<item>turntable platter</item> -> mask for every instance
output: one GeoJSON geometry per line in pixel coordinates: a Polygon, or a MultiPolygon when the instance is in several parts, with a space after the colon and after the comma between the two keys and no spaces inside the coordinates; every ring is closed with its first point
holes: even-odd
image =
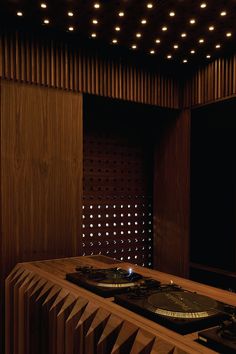
{"type": "Polygon", "coordinates": [[[217,307],[217,301],[208,297],[198,294],[189,292],[181,291],[175,291],[169,292],[155,293],[150,295],[147,300],[149,305],[152,307],[152,311],[160,315],[165,316],[177,318],[187,319],[196,318],[203,318],[214,315],[218,312],[217,307]]]}

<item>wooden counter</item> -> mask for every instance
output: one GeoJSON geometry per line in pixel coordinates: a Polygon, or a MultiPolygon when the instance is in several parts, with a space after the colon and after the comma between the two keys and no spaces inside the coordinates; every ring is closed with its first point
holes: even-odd
{"type": "Polygon", "coordinates": [[[162,354],[171,353],[177,354],[192,353],[216,353],[194,341],[197,334],[180,335],[156,323],[117,305],[110,299],[104,299],[65,280],[65,274],[74,271],[76,266],[91,265],[97,267],[108,268],[112,266],[117,266],[127,269],[131,266],[135,271],[165,283],[171,280],[185,288],[230,304],[236,306],[236,298],[235,294],[156,271],[132,265],[128,263],[122,263],[103,256],[89,256],[85,257],[68,258],[17,264],[6,280],[6,354],[76,354],[130,353],[135,354],[158,353],[162,354]]]}

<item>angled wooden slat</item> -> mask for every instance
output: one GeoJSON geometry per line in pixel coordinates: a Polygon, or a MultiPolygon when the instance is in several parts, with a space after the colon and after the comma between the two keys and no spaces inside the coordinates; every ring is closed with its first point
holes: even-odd
{"type": "Polygon", "coordinates": [[[130,353],[130,351],[132,347],[136,337],[138,331],[138,327],[131,323],[127,321],[125,321],[122,326],[119,333],[111,352],[113,354],[126,353],[130,353]]]}
{"type": "Polygon", "coordinates": [[[112,313],[108,320],[102,334],[97,346],[97,350],[99,354],[111,353],[112,349],[121,329],[123,322],[123,320],[119,317],[113,314],[112,313]]]}
{"type": "Polygon", "coordinates": [[[155,340],[155,336],[151,334],[146,331],[142,330],[139,329],[139,330],[135,338],[135,340],[132,347],[130,351],[130,354],[149,354],[153,346],[155,340]]]}
{"type": "Polygon", "coordinates": [[[174,345],[163,340],[158,338],[156,338],[153,344],[150,354],[173,354],[175,347],[174,345]]]}

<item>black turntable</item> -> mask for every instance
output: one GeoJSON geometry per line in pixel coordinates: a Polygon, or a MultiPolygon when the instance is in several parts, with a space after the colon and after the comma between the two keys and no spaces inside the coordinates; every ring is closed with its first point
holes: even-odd
{"type": "Polygon", "coordinates": [[[115,296],[115,301],[116,303],[144,316],[181,334],[185,334],[211,327],[219,323],[219,322],[227,317],[225,310],[226,305],[208,297],[182,289],[173,283],[168,285],[160,285],[159,289],[143,289],[140,286],[135,288],[131,292],[115,296]]]}
{"type": "Polygon", "coordinates": [[[91,267],[76,267],[77,272],[71,273],[66,274],[66,279],[101,296],[106,297],[110,297],[116,294],[124,293],[130,288],[134,287],[141,282],[143,277],[139,274],[132,271],[132,269],[126,270],[119,268],[98,269],[91,267]]]}
{"type": "Polygon", "coordinates": [[[226,321],[222,322],[220,326],[214,327],[199,333],[198,338],[199,342],[205,345],[218,352],[223,353],[231,354],[236,353],[236,319],[235,315],[233,315],[226,321]]]}

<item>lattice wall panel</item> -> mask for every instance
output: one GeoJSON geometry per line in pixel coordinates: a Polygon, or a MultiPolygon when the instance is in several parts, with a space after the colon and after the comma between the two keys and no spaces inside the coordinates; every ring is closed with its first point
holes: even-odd
{"type": "Polygon", "coordinates": [[[85,128],[84,141],[84,179],[83,186],[84,190],[83,207],[83,255],[98,254],[104,254],[121,260],[152,267],[152,197],[151,158],[150,145],[146,144],[146,140],[139,129],[133,134],[129,127],[124,131],[120,128],[123,126],[121,118],[121,126],[113,125],[102,118],[99,126],[94,127],[90,124],[85,128]]]}

